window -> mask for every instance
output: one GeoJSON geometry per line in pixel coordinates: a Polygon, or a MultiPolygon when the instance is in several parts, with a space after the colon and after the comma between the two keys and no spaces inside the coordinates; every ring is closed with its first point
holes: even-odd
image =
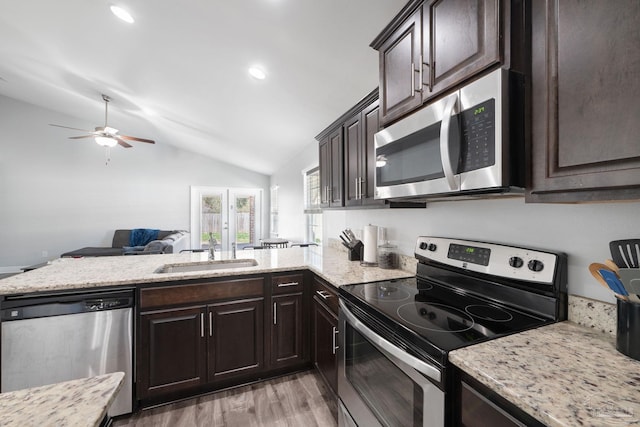
{"type": "Polygon", "coordinates": [[[322,212],[320,208],[320,182],[319,167],[315,167],[303,172],[304,182],[304,202],[305,224],[305,241],[312,242],[322,245],[322,212]]]}
{"type": "Polygon", "coordinates": [[[278,185],[271,187],[270,196],[270,237],[277,238],[279,233],[278,224],[278,208],[279,210],[278,203],[278,185]]]}

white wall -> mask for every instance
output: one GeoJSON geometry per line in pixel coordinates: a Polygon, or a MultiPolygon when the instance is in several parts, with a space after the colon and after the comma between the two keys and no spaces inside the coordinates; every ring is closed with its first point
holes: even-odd
{"type": "MultiPolygon", "coordinates": [[[[52,123],[87,129],[87,123],[78,119],[9,98],[0,96],[0,257],[0,269],[37,263],[57,257],[61,253],[86,246],[110,246],[114,229],[144,227],[167,229],[189,229],[190,185],[230,187],[263,188],[263,232],[268,234],[269,177],[195,154],[177,149],[160,141],[153,145],[133,143],[134,147],[126,150],[118,146],[111,149],[111,162],[105,166],[105,150],[90,140],[70,140],[66,138],[80,132],[47,126],[52,123]]],[[[126,134],[153,138],[153,128],[139,128],[132,130],[118,123],[112,123],[126,134]]]]}
{"type": "MultiPolygon", "coordinates": [[[[429,203],[427,209],[374,209],[352,210],[325,210],[323,214],[324,242],[328,238],[337,238],[343,228],[349,227],[356,231],[369,223],[387,228],[389,239],[398,246],[402,254],[413,256],[413,246],[418,236],[427,235],[475,239],[566,252],[569,256],[569,293],[610,302],[615,301],[610,292],[596,283],[589,273],[587,267],[592,262],[601,262],[610,257],[608,242],[617,239],[640,237],[640,203],[554,204],[525,204],[523,198],[517,198],[429,203]]],[[[312,144],[298,158],[311,159],[317,164],[317,144],[312,144]]],[[[281,188],[280,198],[285,197],[285,191],[301,191],[295,195],[288,194],[286,197],[302,200],[302,183],[299,189],[294,186],[281,188]]],[[[288,221],[303,223],[302,214],[290,213],[288,221]]],[[[291,169],[298,169],[297,175],[288,170],[292,178],[299,176],[301,165],[291,164],[291,169]]]]}
{"type": "Polygon", "coordinates": [[[271,186],[278,185],[279,211],[279,236],[294,241],[305,241],[304,219],[303,212],[304,208],[303,191],[303,171],[318,164],[318,145],[316,141],[308,143],[299,153],[297,153],[287,162],[285,167],[275,173],[271,177],[271,186]]]}

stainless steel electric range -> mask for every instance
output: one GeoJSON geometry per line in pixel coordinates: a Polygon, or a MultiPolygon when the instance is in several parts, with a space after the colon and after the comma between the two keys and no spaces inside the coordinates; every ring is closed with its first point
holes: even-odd
{"type": "Polygon", "coordinates": [[[566,286],[566,256],[562,253],[491,243],[436,237],[418,237],[414,256],[419,260],[415,278],[343,286],[339,289],[340,309],[338,364],[338,391],[340,399],[339,426],[443,426],[453,424],[453,370],[448,361],[449,351],[565,319],[567,309],[566,286]]]}

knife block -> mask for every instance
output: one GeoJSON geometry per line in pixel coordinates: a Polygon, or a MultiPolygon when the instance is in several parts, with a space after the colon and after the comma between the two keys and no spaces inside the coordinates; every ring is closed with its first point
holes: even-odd
{"type": "Polygon", "coordinates": [[[628,301],[617,299],[617,322],[616,349],[620,352],[636,360],[640,360],[640,304],[628,301]]]}
{"type": "Polygon", "coordinates": [[[357,240],[354,246],[348,250],[349,258],[350,261],[361,261],[362,259],[362,255],[364,246],[362,242],[359,240],[357,240]]]}

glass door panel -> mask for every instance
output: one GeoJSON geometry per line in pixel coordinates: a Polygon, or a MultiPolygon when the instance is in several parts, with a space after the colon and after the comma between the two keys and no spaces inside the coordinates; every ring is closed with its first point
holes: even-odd
{"type": "Polygon", "coordinates": [[[260,212],[259,193],[255,190],[236,190],[230,192],[230,198],[232,201],[230,208],[230,216],[234,217],[230,231],[231,241],[236,243],[238,249],[243,249],[244,247],[258,245],[260,244],[260,212]]]}

